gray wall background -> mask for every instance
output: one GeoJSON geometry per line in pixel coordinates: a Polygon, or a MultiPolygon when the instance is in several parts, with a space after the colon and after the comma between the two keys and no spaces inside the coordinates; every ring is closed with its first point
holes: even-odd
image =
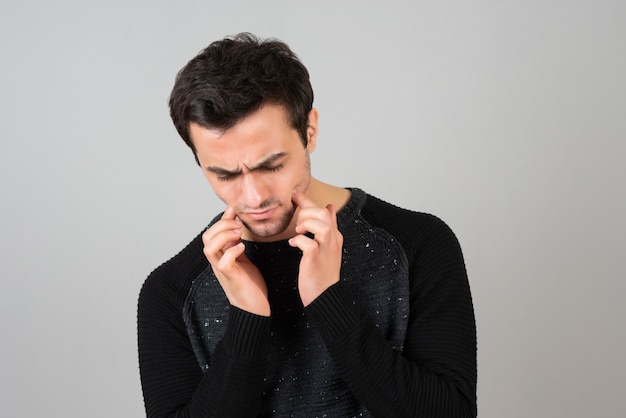
{"type": "Polygon", "coordinates": [[[136,301],[141,284],[150,271],[184,246],[221,207],[170,122],[166,102],[176,72],[208,42],[243,30],[286,40],[310,69],[321,119],[319,145],[312,158],[314,176],[337,185],[356,186],[399,205],[439,215],[455,230],[464,250],[475,303],[479,341],[479,416],[484,417],[623,417],[626,334],[625,282],[626,216],[626,3],[619,1],[403,1],[227,2],[205,1],[2,1],[0,8],[0,173],[0,330],[0,417],[137,417],[143,415],[136,351],[136,301]]]}

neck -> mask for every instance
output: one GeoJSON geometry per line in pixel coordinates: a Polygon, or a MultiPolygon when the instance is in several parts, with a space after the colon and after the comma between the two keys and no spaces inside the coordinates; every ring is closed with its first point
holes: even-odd
{"type": "Polygon", "coordinates": [[[318,207],[325,207],[330,204],[334,206],[336,211],[338,212],[346,205],[350,198],[351,194],[349,190],[322,182],[314,178],[311,178],[311,183],[305,195],[314,202],[315,202],[318,207]]]}

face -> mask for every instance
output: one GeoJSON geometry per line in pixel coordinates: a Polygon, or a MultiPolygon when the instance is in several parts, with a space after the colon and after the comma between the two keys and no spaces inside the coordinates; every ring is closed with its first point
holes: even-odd
{"type": "Polygon", "coordinates": [[[225,131],[207,129],[194,123],[190,124],[190,135],[196,151],[196,155],[206,177],[217,196],[228,206],[232,207],[244,226],[244,238],[257,241],[270,241],[289,238],[295,234],[293,225],[295,209],[291,197],[294,190],[299,189],[306,193],[311,179],[309,153],[315,149],[317,130],[317,112],[313,109],[309,115],[309,142],[307,148],[304,147],[298,132],[289,125],[285,112],[281,106],[273,105],[265,105],[261,109],[240,121],[233,127],[225,131]]]}

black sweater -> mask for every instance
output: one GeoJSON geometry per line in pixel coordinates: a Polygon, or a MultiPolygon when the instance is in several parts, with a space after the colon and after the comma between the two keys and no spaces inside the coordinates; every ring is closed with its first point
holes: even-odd
{"type": "Polygon", "coordinates": [[[398,208],[352,188],[352,198],[337,218],[344,240],[341,280],[304,309],[297,290],[297,272],[301,253],[283,241],[271,243],[246,243],[246,254],[259,269],[267,282],[272,318],[260,317],[230,306],[203,253],[200,235],[176,256],[155,270],[147,279],[140,294],[138,316],[139,360],[147,417],[349,417],[354,416],[395,417],[476,417],[476,334],[472,303],[462,253],[453,232],[442,222],[433,216],[398,208]]]}

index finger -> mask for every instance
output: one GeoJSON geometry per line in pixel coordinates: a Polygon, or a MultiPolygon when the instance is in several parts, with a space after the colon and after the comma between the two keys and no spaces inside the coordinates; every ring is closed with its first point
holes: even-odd
{"type": "Polygon", "coordinates": [[[301,191],[299,190],[294,190],[293,194],[292,195],[292,200],[298,207],[303,208],[317,208],[318,206],[301,191]]]}
{"type": "Polygon", "coordinates": [[[226,220],[234,220],[236,217],[235,211],[232,207],[228,206],[223,213],[222,217],[219,219],[226,220]]]}

